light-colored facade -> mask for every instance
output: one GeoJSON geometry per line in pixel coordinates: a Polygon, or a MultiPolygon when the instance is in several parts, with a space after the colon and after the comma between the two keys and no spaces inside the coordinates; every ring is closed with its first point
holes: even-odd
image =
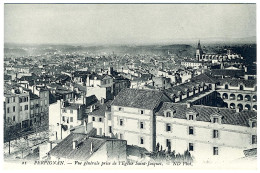
{"type": "Polygon", "coordinates": [[[129,107],[113,106],[111,108],[112,120],[113,134],[120,139],[124,139],[127,140],[128,145],[135,145],[146,148],[147,149],[151,151],[153,151],[155,146],[155,131],[154,110],[144,109],[133,108],[129,107]]]}
{"type": "MultiPolygon", "coordinates": [[[[243,151],[247,149],[257,148],[256,139],[257,132],[256,123],[256,118],[247,119],[248,126],[241,124],[240,125],[228,124],[226,121],[222,123],[224,116],[230,116],[221,114],[225,112],[225,108],[218,113],[216,112],[210,113],[210,107],[209,109],[205,107],[204,110],[209,112],[207,115],[203,112],[197,112],[195,108],[194,110],[185,108],[185,105],[176,110],[175,107],[171,109],[169,108],[165,109],[156,116],[156,142],[162,145],[165,150],[170,146],[171,150],[175,150],[176,153],[181,153],[187,149],[190,151],[196,162],[222,162],[229,161],[244,157],[243,151]],[[199,116],[207,116],[212,121],[210,122],[205,119],[204,122],[199,116]],[[178,114],[185,109],[185,114],[181,119],[178,114]]],[[[236,116],[240,116],[241,114],[233,112],[228,112],[236,116]]]]}
{"type": "Polygon", "coordinates": [[[9,126],[13,126],[19,124],[20,127],[24,127],[24,128],[29,126],[29,122],[30,116],[29,112],[30,112],[29,108],[29,104],[30,100],[29,92],[25,91],[24,92],[21,88],[14,90],[16,89],[11,90],[11,92],[7,94],[5,94],[4,109],[5,109],[4,112],[5,113],[4,117],[5,121],[5,125],[9,126]]]}
{"type": "Polygon", "coordinates": [[[85,109],[84,105],[75,103],[73,105],[69,105],[67,102],[68,105],[63,105],[65,104],[63,100],[57,100],[57,102],[50,104],[49,109],[49,125],[50,135],[51,133],[49,140],[51,141],[63,139],[69,135],[70,134],[70,130],[80,125],[84,124],[84,113],[85,109]]]}
{"type": "Polygon", "coordinates": [[[225,106],[232,109],[247,110],[252,110],[256,111],[257,109],[257,88],[256,81],[254,80],[242,80],[226,79],[225,81],[221,82],[221,84],[217,86],[217,88],[218,96],[223,99],[225,106]]]}
{"type": "Polygon", "coordinates": [[[47,125],[44,120],[47,120],[49,115],[49,91],[45,89],[39,88],[35,88],[31,90],[20,86],[18,87],[14,87],[9,91],[4,94],[5,96],[4,109],[5,125],[8,126],[16,126],[22,128],[28,128],[33,126],[36,127],[47,125]]]}

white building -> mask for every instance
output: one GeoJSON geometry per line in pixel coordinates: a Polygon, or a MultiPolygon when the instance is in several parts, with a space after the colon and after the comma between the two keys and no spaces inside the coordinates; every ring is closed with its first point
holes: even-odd
{"type": "Polygon", "coordinates": [[[222,162],[229,161],[244,157],[243,151],[247,149],[257,148],[256,133],[257,135],[256,122],[256,112],[252,111],[247,111],[237,112],[233,110],[225,108],[220,108],[197,105],[190,107],[190,105],[165,102],[156,114],[156,142],[162,145],[165,149],[169,147],[177,153],[181,153],[185,150],[189,149],[196,162],[222,162]]]}
{"type": "Polygon", "coordinates": [[[112,133],[120,139],[125,139],[129,145],[135,145],[146,148],[147,150],[152,151],[155,149],[156,145],[155,141],[156,141],[155,115],[156,109],[162,101],[170,101],[170,99],[163,93],[159,91],[152,90],[130,89],[123,89],[117,96],[114,100],[111,105],[112,130],[112,133]]]}

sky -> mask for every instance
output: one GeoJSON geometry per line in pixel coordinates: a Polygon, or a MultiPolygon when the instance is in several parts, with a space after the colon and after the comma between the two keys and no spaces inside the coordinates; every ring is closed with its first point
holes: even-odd
{"type": "Polygon", "coordinates": [[[224,39],[231,39],[252,37],[256,36],[256,4],[4,4],[4,37],[5,43],[24,43],[67,44],[118,44],[159,43],[179,41],[189,41],[193,39],[208,40],[213,40],[219,38],[224,39]]]}

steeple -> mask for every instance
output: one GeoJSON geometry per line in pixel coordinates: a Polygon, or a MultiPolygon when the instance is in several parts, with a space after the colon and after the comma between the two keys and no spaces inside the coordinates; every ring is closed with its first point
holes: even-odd
{"type": "Polygon", "coordinates": [[[199,39],[198,45],[196,51],[196,59],[199,61],[201,61],[201,59],[203,52],[200,44],[200,40],[199,39]]]}
{"type": "Polygon", "coordinates": [[[197,49],[201,49],[200,40],[199,40],[197,49]]]}

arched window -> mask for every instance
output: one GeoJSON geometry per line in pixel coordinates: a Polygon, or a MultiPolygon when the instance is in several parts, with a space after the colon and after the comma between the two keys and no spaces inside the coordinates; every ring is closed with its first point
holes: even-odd
{"type": "Polygon", "coordinates": [[[225,84],[225,89],[228,89],[229,88],[228,84],[225,84]]]}

